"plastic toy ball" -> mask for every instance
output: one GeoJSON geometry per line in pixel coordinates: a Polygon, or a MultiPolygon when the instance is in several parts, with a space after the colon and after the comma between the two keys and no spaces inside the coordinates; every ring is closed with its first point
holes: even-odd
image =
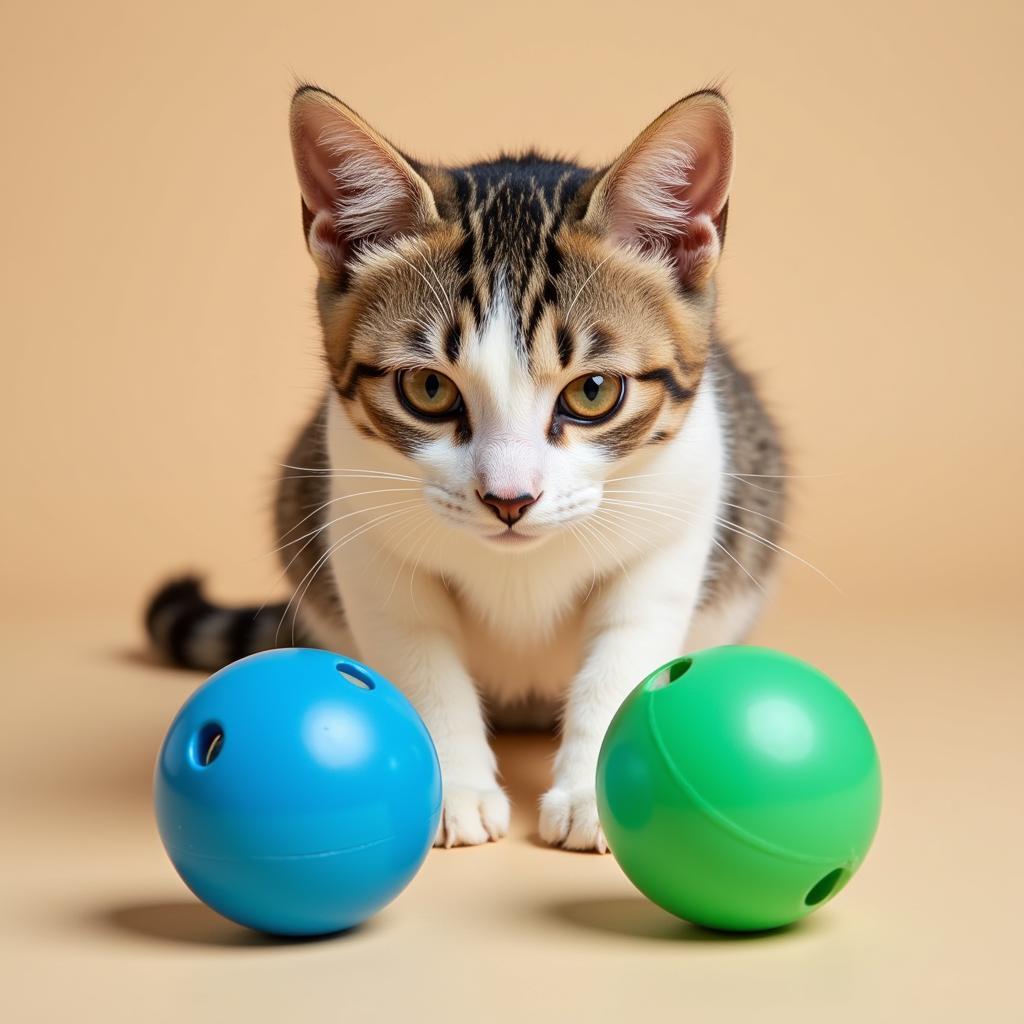
{"type": "Polygon", "coordinates": [[[740,931],[768,929],[790,924],[822,906],[844,887],[864,859],[876,830],[881,804],[880,766],[872,736],[855,705],[827,676],[795,658],[768,649],[736,646],[704,650],[660,667],[633,691],[616,714],[602,745],[597,777],[599,815],[611,850],[627,876],[647,897],[675,915],[706,927],[740,931]]]}
{"type": "Polygon", "coordinates": [[[225,917],[254,929],[281,935],[314,935],[344,930],[365,920],[395,898],[416,874],[435,837],[441,809],[441,779],[437,756],[427,730],[408,700],[385,679],[358,662],[317,649],[275,650],[246,658],[219,671],[194,693],[174,719],[159,755],[154,784],[157,823],[163,843],[179,875],[198,897],[225,917]]]}

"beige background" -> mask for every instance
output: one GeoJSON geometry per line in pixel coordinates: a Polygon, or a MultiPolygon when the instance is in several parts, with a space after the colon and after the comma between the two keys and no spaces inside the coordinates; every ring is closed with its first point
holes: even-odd
{"type": "Polygon", "coordinates": [[[1021,679],[1015,647],[1021,620],[1023,153],[1020,131],[1024,21],[1018,3],[604,3],[428,4],[108,3],[3,6],[2,380],[4,736],[0,736],[5,813],[3,999],[17,999],[13,1020],[338,1017],[443,1019],[584,1016],[601,1021],[648,1009],[692,1019],[918,1019],[1020,1019],[1011,949],[1020,902],[1021,679]],[[147,776],[164,727],[197,678],[150,666],[137,655],[140,596],[169,568],[208,568],[219,595],[261,599],[275,592],[267,509],[274,464],[318,389],[317,336],[284,122],[294,75],[333,89],[403,147],[425,158],[464,159],[531,142],[603,162],[678,95],[721,80],[733,102],[740,146],[722,285],[724,325],[785,424],[799,475],[790,546],[838,582],[839,592],[794,561],[758,638],[814,660],[851,690],[877,733],[887,771],[887,809],[876,851],[858,881],[809,927],[767,939],[725,942],[676,924],[634,896],[610,859],[556,854],[532,844],[532,801],[545,783],[545,741],[507,740],[502,761],[518,806],[513,837],[488,849],[433,854],[409,893],[365,930],[338,942],[268,947],[193,905],[161,856],[150,819],[147,776]]]}

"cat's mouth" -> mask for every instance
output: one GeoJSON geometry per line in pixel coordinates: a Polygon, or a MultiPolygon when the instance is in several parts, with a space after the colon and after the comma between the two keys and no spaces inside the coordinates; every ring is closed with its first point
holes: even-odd
{"type": "Polygon", "coordinates": [[[499,532],[484,534],[485,541],[497,547],[509,549],[524,549],[541,543],[545,538],[545,534],[525,533],[513,526],[499,532]]]}
{"type": "Polygon", "coordinates": [[[531,542],[539,539],[538,537],[527,535],[518,531],[514,527],[510,527],[497,533],[488,535],[488,539],[504,544],[510,544],[512,545],[531,542]]]}

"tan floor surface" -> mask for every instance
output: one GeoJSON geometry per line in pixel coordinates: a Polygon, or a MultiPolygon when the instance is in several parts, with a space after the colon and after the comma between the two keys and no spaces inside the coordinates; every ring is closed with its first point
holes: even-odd
{"type": "Polygon", "coordinates": [[[533,807],[546,780],[551,744],[547,737],[505,737],[498,742],[502,766],[517,808],[510,837],[485,848],[433,852],[411,888],[371,923],[344,937],[305,943],[277,943],[236,927],[197,904],[173,873],[156,836],[149,799],[150,768],[165,726],[199,678],[146,663],[130,624],[110,618],[6,623],[3,636],[7,706],[3,744],[3,996],[5,1021],[557,1020],[619,1021],[654,1012],[685,1020],[1024,1020],[1019,984],[1020,945],[1022,692],[1016,644],[1020,615],[988,610],[953,617],[940,611],[819,618],[775,613],[764,638],[815,660],[847,685],[873,726],[884,760],[887,800],[879,838],[859,878],[820,915],[785,933],[733,940],[674,920],[636,894],[611,858],[551,851],[537,842],[533,807]]]}

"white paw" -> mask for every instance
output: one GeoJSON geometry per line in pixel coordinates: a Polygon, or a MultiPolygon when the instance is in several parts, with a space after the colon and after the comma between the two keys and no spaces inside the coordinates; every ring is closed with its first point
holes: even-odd
{"type": "Polygon", "coordinates": [[[558,845],[571,850],[590,850],[605,854],[608,850],[606,839],[599,822],[594,789],[571,789],[555,786],[542,796],[540,807],[540,834],[542,839],[552,845],[558,845]]]}
{"type": "Polygon", "coordinates": [[[504,836],[508,833],[510,814],[510,803],[504,792],[498,788],[482,789],[467,787],[445,786],[442,815],[434,845],[448,848],[465,845],[480,845],[504,836]]]}

